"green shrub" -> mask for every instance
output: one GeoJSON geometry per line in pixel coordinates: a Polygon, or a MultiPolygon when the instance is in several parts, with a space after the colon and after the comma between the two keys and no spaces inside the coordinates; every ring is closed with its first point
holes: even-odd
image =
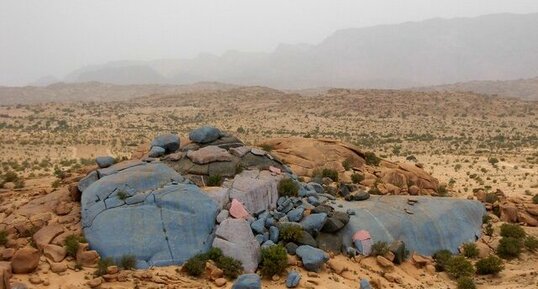
{"type": "Polygon", "coordinates": [[[222,176],[218,175],[210,175],[207,180],[206,186],[219,186],[221,185],[223,180],[222,176]]]}
{"type": "Polygon", "coordinates": [[[279,229],[280,229],[279,235],[282,240],[286,242],[294,242],[301,238],[303,231],[301,227],[297,225],[289,224],[284,224],[286,225],[282,225],[279,229]]]}
{"type": "Polygon", "coordinates": [[[219,258],[223,256],[222,250],[221,249],[216,247],[212,247],[205,255],[206,255],[208,259],[215,261],[219,259],[219,258]]]}
{"type": "Polygon", "coordinates": [[[487,203],[494,204],[497,200],[498,202],[498,198],[496,194],[494,193],[486,193],[485,198],[485,202],[487,203]]]}
{"type": "Polygon", "coordinates": [[[500,235],[503,237],[509,237],[519,239],[523,239],[526,235],[525,231],[523,229],[520,225],[514,224],[502,224],[501,226],[501,230],[500,235]]]}
{"type": "Polygon", "coordinates": [[[285,178],[287,179],[283,179],[279,182],[277,190],[278,190],[279,196],[298,196],[299,188],[299,187],[295,182],[295,181],[289,178],[285,178]]]}
{"type": "Polygon", "coordinates": [[[443,197],[447,197],[448,195],[448,190],[445,185],[440,185],[437,190],[438,196],[443,197]]]}
{"type": "Polygon", "coordinates": [[[436,271],[441,272],[445,271],[445,266],[448,261],[452,256],[453,255],[451,251],[444,249],[438,251],[434,253],[433,258],[436,264],[435,263],[436,271]]]}
{"type": "Polygon", "coordinates": [[[505,268],[501,259],[495,256],[492,255],[480,260],[475,264],[477,274],[484,275],[492,274],[496,274],[503,270],[505,268]]]}
{"type": "Polygon", "coordinates": [[[197,277],[204,273],[205,269],[205,265],[207,261],[207,257],[203,254],[199,254],[192,257],[185,262],[182,268],[186,271],[188,275],[197,277]]]}
{"type": "Polygon", "coordinates": [[[479,251],[475,243],[466,243],[464,244],[463,245],[463,255],[468,258],[474,258],[478,257],[479,253],[479,251]]]}
{"type": "Polygon", "coordinates": [[[101,276],[107,274],[107,268],[115,265],[114,261],[112,258],[108,257],[108,258],[101,259],[99,260],[97,265],[97,269],[95,273],[97,276],[101,276]]]}
{"type": "Polygon", "coordinates": [[[489,214],[485,214],[484,216],[483,214],[482,220],[482,224],[487,224],[491,222],[492,218],[489,214]]]}
{"type": "Polygon", "coordinates": [[[262,144],[261,147],[264,151],[269,152],[270,152],[275,148],[272,145],[268,144],[262,144]]]}
{"type": "Polygon", "coordinates": [[[286,268],[288,264],[287,261],[287,254],[286,250],[283,246],[279,245],[274,245],[262,249],[261,254],[261,268],[260,270],[263,276],[270,277],[274,275],[278,275],[282,273],[286,268]]]}
{"type": "Polygon", "coordinates": [[[472,276],[475,272],[473,265],[470,261],[463,256],[453,256],[448,259],[445,265],[445,271],[453,278],[458,279],[462,277],[467,277],[472,276]]]}
{"type": "Polygon", "coordinates": [[[382,241],[376,241],[372,246],[371,251],[373,256],[377,256],[380,255],[382,256],[388,253],[389,251],[389,247],[387,243],[382,241]]]}
{"type": "Polygon", "coordinates": [[[118,199],[122,200],[126,200],[129,196],[125,191],[121,190],[116,193],[118,198],[118,199]]]}
{"type": "Polygon", "coordinates": [[[72,257],[76,257],[76,254],[78,250],[80,242],[80,236],[79,236],[75,234],[70,234],[72,235],[67,236],[64,241],[64,244],[66,248],[67,255],[72,257]]]}
{"type": "Polygon", "coordinates": [[[457,288],[460,289],[476,289],[476,286],[472,278],[470,277],[462,277],[458,279],[457,284],[457,288]]]}
{"type": "Polygon", "coordinates": [[[120,259],[119,263],[120,267],[126,270],[128,270],[135,269],[137,260],[135,256],[133,255],[123,255],[120,259]]]}
{"type": "Polygon", "coordinates": [[[241,261],[235,259],[227,256],[222,256],[215,260],[217,267],[223,270],[224,276],[229,277],[227,278],[233,279],[237,278],[243,271],[243,269],[241,261]]]}
{"type": "Polygon", "coordinates": [[[8,241],[8,234],[6,230],[2,230],[1,232],[0,230],[0,245],[6,245],[6,244],[8,241]]]}
{"type": "Polygon", "coordinates": [[[524,244],[525,248],[529,251],[534,252],[538,250],[538,239],[532,236],[527,236],[525,239],[524,244]]]}
{"type": "Polygon", "coordinates": [[[371,152],[366,152],[365,155],[365,160],[367,165],[369,165],[378,166],[380,162],[381,159],[376,156],[375,153],[371,152]]]}
{"type": "Polygon", "coordinates": [[[347,171],[351,170],[352,166],[352,159],[350,158],[346,158],[342,163],[342,165],[346,171],[347,171]]]}
{"type": "Polygon", "coordinates": [[[538,194],[537,194],[533,196],[532,201],[534,204],[538,204],[538,194]]]}
{"type": "Polygon", "coordinates": [[[519,256],[521,252],[522,248],[522,243],[520,239],[518,239],[510,237],[503,237],[500,241],[496,251],[497,253],[501,258],[508,259],[514,258],[519,256]]]}
{"type": "Polygon", "coordinates": [[[364,180],[364,176],[360,174],[355,173],[351,175],[351,179],[354,184],[357,184],[364,180]]]}
{"type": "Polygon", "coordinates": [[[326,177],[329,178],[335,182],[337,182],[339,178],[338,173],[337,171],[332,169],[326,168],[325,167],[322,171],[322,177],[326,177]]]}

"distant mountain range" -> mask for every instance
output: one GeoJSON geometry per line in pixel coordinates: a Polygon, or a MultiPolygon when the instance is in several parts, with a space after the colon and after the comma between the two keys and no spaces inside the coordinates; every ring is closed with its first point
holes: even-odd
{"type": "Polygon", "coordinates": [[[538,76],[537,78],[502,81],[475,81],[442,85],[418,88],[412,89],[419,91],[440,91],[442,92],[447,91],[452,92],[456,91],[463,92],[470,92],[482,94],[493,95],[503,97],[519,98],[525,100],[538,101],[538,76]]]}
{"type": "Polygon", "coordinates": [[[502,80],[538,77],[538,13],[530,14],[498,14],[470,18],[434,19],[418,22],[339,30],[317,45],[281,45],[271,53],[249,53],[232,51],[220,56],[204,54],[192,59],[176,59],[149,61],[121,61],[81,68],[68,75],[63,81],[70,82],[82,82],[95,81],[118,84],[184,84],[202,81],[213,81],[243,85],[262,85],[277,88],[295,89],[317,87],[378,88],[402,88],[481,80],[502,80]]]}

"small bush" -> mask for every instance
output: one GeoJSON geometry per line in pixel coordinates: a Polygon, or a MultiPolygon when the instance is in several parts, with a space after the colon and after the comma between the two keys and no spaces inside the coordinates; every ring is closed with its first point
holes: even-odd
{"type": "Polygon", "coordinates": [[[462,277],[458,279],[457,284],[457,288],[460,289],[476,289],[476,286],[472,278],[470,277],[462,277]]]}
{"type": "Polygon", "coordinates": [[[468,258],[474,258],[478,257],[479,253],[479,251],[475,243],[466,243],[464,244],[463,245],[463,255],[468,258]]]}
{"type": "Polygon", "coordinates": [[[76,257],[76,254],[78,250],[80,242],[80,236],[76,235],[77,234],[74,234],[67,236],[64,241],[64,244],[66,248],[67,255],[72,257],[76,257]]]}
{"type": "Polygon", "coordinates": [[[183,268],[187,273],[188,275],[197,277],[204,273],[205,267],[205,265],[207,261],[207,257],[203,254],[199,254],[194,256],[189,259],[184,263],[183,268]]]}
{"type": "Polygon", "coordinates": [[[221,185],[223,180],[222,176],[218,175],[212,175],[208,177],[206,186],[219,186],[221,185]]]}
{"type": "Polygon", "coordinates": [[[223,270],[225,276],[231,279],[234,279],[238,277],[243,271],[243,269],[241,261],[235,259],[227,256],[222,256],[215,260],[217,267],[223,270]]]}
{"type": "Polygon", "coordinates": [[[506,259],[510,259],[518,257],[520,255],[522,248],[522,243],[520,239],[516,239],[511,237],[503,237],[500,241],[496,251],[498,255],[502,258],[506,259]]]}
{"type": "Polygon", "coordinates": [[[219,259],[219,258],[223,256],[222,250],[221,249],[216,247],[212,247],[205,255],[206,255],[208,259],[215,261],[219,259]]]}
{"type": "Polygon", "coordinates": [[[532,252],[536,252],[538,249],[538,239],[532,236],[527,236],[524,242],[524,244],[525,248],[529,251],[532,252]]]}
{"type": "Polygon", "coordinates": [[[116,193],[118,198],[118,199],[122,200],[126,200],[129,196],[125,191],[121,190],[116,193]]]}
{"type": "Polygon", "coordinates": [[[533,196],[532,201],[534,204],[538,204],[538,194],[537,194],[533,196]]]}
{"type": "Polygon", "coordinates": [[[347,171],[351,170],[352,166],[352,159],[350,158],[346,158],[342,163],[342,165],[346,171],[347,171]]]}
{"type": "Polygon", "coordinates": [[[136,267],[137,260],[135,256],[133,255],[125,255],[123,256],[122,256],[119,263],[120,267],[126,270],[128,270],[135,269],[136,267]]]}
{"type": "Polygon", "coordinates": [[[114,266],[115,264],[112,258],[108,257],[108,258],[101,259],[99,260],[97,265],[97,269],[95,273],[97,276],[101,276],[107,274],[107,268],[111,266],[114,266]]]}
{"type": "Polygon", "coordinates": [[[269,152],[270,152],[275,148],[272,145],[268,144],[262,144],[261,147],[264,151],[269,152]]]}
{"type": "Polygon", "coordinates": [[[437,190],[438,196],[443,197],[447,197],[449,192],[448,191],[448,190],[445,185],[440,185],[437,190]]]}
{"type": "Polygon", "coordinates": [[[497,257],[492,255],[478,261],[475,265],[477,274],[481,275],[496,274],[500,272],[505,268],[501,259],[497,257]]]}
{"type": "Polygon", "coordinates": [[[285,178],[287,179],[283,179],[279,182],[277,190],[278,190],[279,196],[298,196],[299,187],[295,182],[295,181],[289,178],[285,178]]]}
{"type": "Polygon", "coordinates": [[[322,170],[322,177],[326,177],[329,178],[335,182],[337,182],[339,178],[338,173],[336,170],[326,168],[322,170]]]}
{"type": "Polygon", "coordinates": [[[365,160],[367,165],[369,165],[378,166],[380,162],[381,159],[376,156],[375,153],[371,152],[366,152],[365,155],[365,160]]]}
{"type": "Polygon", "coordinates": [[[502,224],[501,226],[501,230],[500,235],[503,237],[509,237],[513,238],[520,239],[524,238],[526,235],[525,231],[523,229],[520,225],[514,224],[502,224]]]}
{"type": "Polygon", "coordinates": [[[288,224],[284,224],[286,225],[283,225],[279,228],[280,230],[279,234],[281,239],[286,242],[294,242],[301,238],[303,231],[301,227],[297,225],[288,224]]]}
{"type": "Polygon", "coordinates": [[[494,204],[494,203],[499,200],[498,199],[497,195],[494,193],[486,193],[485,198],[485,202],[490,204],[494,204]]]}
{"type": "Polygon", "coordinates": [[[458,279],[462,277],[468,277],[472,276],[475,272],[475,270],[472,263],[463,256],[451,256],[445,265],[445,269],[449,276],[453,278],[458,279]]]}
{"type": "Polygon", "coordinates": [[[351,175],[351,179],[354,184],[357,184],[364,180],[364,176],[360,174],[355,173],[351,175]]]}
{"type": "Polygon", "coordinates": [[[434,253],[433,258],[434,259],[436,263],[435,265],[436,271],[441,272],[445,271],[445,268],[446,264],[451,257],[452,257],[452,253],[448,250],[441,250],[434,253]]]}
{"type": "Polygon", "coordinates": [[[2,230],[1,232],[0,230],[0,245],[6,245],[6,244],[8,241],[8,234],[6,230],[2,230]]]}
{"type": "Polygon", "coordinates": [[[260,270],[263,276],[270,277],[274,275],[278,275],[282,273],[286,268],[288,264],[287,261],[287,254],[286,250],[283,246],[279,245],[274,245],[262,249],[261,254],[261,268],[260,270]]]}
{"type": "Polygon", "coordinates": [[[372,255],[375,256],[381,255],[382,256],[388,253],[389,251],[389,247],[387,243],[382,241],[376,241],[372,246],[372,255]]]}

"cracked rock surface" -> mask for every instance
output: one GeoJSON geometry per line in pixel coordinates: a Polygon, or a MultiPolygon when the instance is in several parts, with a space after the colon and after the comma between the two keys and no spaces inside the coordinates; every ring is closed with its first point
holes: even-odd
{"type": "Polygon", "coordinates": [[[102,257],[120,258],[125,255],[134,255],[137,259],[137,267],[162,266],[173,264],[180,264],[196,254],[207,251],[212,243],[216,216],[218,209],[217,203],[172,169],[162,163],[124,162],[98,172],[100,178],[85,189],[82,195],[82,224],[86,238],[93,249],[97,250],[102,257]]]}

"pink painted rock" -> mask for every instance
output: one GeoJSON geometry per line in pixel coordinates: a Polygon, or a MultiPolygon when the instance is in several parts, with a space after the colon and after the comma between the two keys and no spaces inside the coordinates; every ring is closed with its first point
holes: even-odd
{"type": "Polygon", "coordinates": [[[238,219],[243,218],[241,219],[246,219],[250,217],[250,215],[246,210],[242,204],[236,199],[232,199],[231,206],[229,211],[231,216],[238,219]]]}

